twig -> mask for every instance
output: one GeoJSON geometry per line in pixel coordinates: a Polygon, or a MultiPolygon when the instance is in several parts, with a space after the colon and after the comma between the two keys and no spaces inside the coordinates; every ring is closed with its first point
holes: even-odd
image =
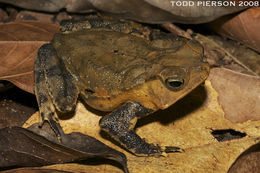
{"type": "Polygon", "coordinates": [[[176,34],[176,35],[184,37],[190,39],[192,39],[191,34],[188,32],[186,32],[177,26],[171,23],[168,23],[160,25],[165,29],[172,33],[176,34]]]}

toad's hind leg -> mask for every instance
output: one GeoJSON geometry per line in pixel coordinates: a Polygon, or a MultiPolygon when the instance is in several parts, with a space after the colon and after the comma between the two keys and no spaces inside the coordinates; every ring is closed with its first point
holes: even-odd
{"type": "Polygon", "coordinates": [[[44,121],[48,121],[55,132],[59,137],[60,135],[58,123],[58,117],[56,113],[56,109],[57,110],[62,113],[66,113],[74,110],[78,94],[78,92],[73,82],[73,79],[71,75],[66,69],[62,62],[56,54],[54,47],[50,44],[45,44],[39,49],[37,58],[36,58],[34,70],[35,86],[35,93],[37,100],[42,120],[44,121]]]}
{"type": "Polygon", "coordinates": [[[168,152],[179,151],[179,147],[171,147],[161,148],[160,146],[151,144],[148,143],[134,132],[134,127],[138,118],[145,116],[151,113],[153,111],[150,109],[148,109],[136,102],[128,102],[120,107],[115,111],[103,117],[100,121],[100,127],[105,131],[110,134],[113,138],[119,142],[130,151],[137,155],[141,156],[158,155],[163,155],[164,152],[168,152]]]}

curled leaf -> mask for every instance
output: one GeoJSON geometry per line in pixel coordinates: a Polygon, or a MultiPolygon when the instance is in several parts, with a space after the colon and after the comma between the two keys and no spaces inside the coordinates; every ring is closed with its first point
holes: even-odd
{"type": "Polygon", "coordinates": [[[0,129],[0,168],[10,167],[15,166],[37,166],[53,164],[58,163],[62,163],[73,162],[89,158],[98,157],[106,158],[114,160],[120,163],[124,167],[124,171],[128,172],[126,165],[126,158],[124,154],[117,151],[109,147],[92,137],[78,133],[73,133],[66,136],[67,142],[60,144],[52,142],[41,136],[35,133],[23,128],[17,127],[8,127],[0,129]],[[66,146],[67,143],[71,146],[66,146]]]}

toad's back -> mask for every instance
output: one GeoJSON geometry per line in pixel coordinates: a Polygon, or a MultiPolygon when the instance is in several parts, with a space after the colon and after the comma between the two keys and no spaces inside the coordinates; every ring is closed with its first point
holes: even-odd
{"type": "Polygon", "coordinates": [[[62,58],[67,68],[80,82],[78,85],[85,88],[86,86],[91,89],[95,88],[105,88],[109,92],[114,92],[120,90],[126,90],[127,88],[131,88],[148,80],[153,77],[157,72],[163,68],[163,67],[156,62],[160,56],[160,54],[164,52],[164,49],[157,48],[152,46],[149,41],[130,34],[106,30],[95,29],[93,30],[84,30],[67,34],[56,34],[53,43],[57,51],[58,56],[62,58]]]}

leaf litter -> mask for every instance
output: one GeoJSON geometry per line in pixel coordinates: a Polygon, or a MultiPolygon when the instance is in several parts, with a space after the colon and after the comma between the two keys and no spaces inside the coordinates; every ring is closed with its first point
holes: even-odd
{"type": "MultiPolygon", "coordinates": [[[[223,108],[224,102],[221,101],[221,87],[217,87],[218,80],[209,80],[205,81],[205,88],[200,87],[170,108],[164,111],[160,111],[139,121],[139,125],[136,130],[139,135],[146,138],[147,141],[166,146],[180,146],[186,152],[170,154],[166,157],[155,158],[151,157],[137,157],[127,152],[112,141],[105,133],[101,132],[98,126],[98,122],[100,118],[99,113],[94,113],[89,111],[79,102],[76,113],[71,119],[65,120],[61,120],[61,124],[66,134],[78,132],[83,134],[92,136],[111,147],[122,152],[127,156],[130,172],[149,172],[153,171],[170,172],[211,172],[226,172],[239,154],[254,144],[259,142],[259,131],[260,123],[258,119],[254,119],[250,116],[245,116],[241,122],[232,123],[226,116],[230,113],[223,108]],[[230,134],[233,131],[247,135],[245,136],[220,142],[211,134],[214,132],[228,129],[230,134]]],[[[121,169],[111,164],[102,164],[97,166],[72,163],[66,164],[59,164],[41,167],[45,169],[64,170],[74,172],[78,171],[85,172],[101,171],[110,172],[121,172],[121,169]]],[[[27,127],[38,122],[39,115],[36,112],[22,127],[27,127]]],[[[252,69],[238,60],[231,53],[233,59],[249,73],[256,75],[255,69],[251,70],[252,69]]],[[[29,89],[25,87],[20,87],[32,93],[32,84],[24,80],[19,83],[26,84],[29,89]]],[[[224,48],[220,48],[220,54],[229,55],[224,48]]],[[[232,90],[233,85],[228,85],[227,89],[232,90]]],[[[243,95],[238,95],[237,99],[243,98],[243,95]]],[[[230,104],[225,106],[228,108],[235,104],[230,104]]],[[[254,89],[247,92],[256,92],[254,89]]],[[[226,80],[232,79],[232,75],[226,80]]],[[[216,74],[212,73],[214,79],[216,74]]],[[[233,118],[235,121],[239,116],[233,118]]],[[[30,78],[28,73],[25,76],[30,78]]],[[[231,100],[237,102],[234,98],[231,100]]],[[[245,87],[244,93],[247,91],[245,87]]],[[[241,78],[244,78],[242,74],[241,78]]]]}

